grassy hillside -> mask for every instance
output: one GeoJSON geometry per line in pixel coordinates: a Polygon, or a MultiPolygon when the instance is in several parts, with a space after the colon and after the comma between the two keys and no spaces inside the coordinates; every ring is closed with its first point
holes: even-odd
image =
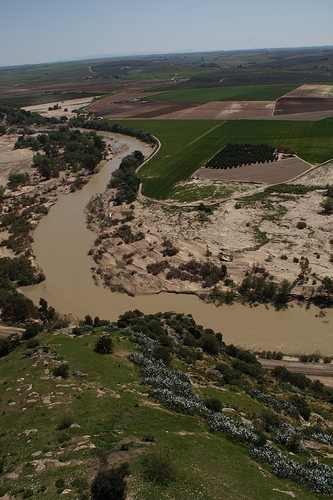
{"type": "Polygon", "coordinates": [[[247,101],[274,100],[289,92],[295,88],[295,85],[281,84],[273,84],[269,85],[250,85],[204,88],[180,89],[172,90],[148,97],[147,99],[153,101],[161,101],[183,103],[202,103],[214,101],[219,101],[242,100],[247,101]]]}
{"type": "MultiPolygon", "coordinates": [[[[134,322],[129,330],[124,320],[111,335],[114,345],[113,354],[102,355],[94,352],[96,340],[104,330],[100,327],[77,336],[61,333],[41,333],[37,338],[21,344],[16,351],[0,360],[0,379],[4,389],[0,400],[1,446],[0,495],[8,493],[18,498],[58,499],[64,490],[68,499],[89,498],[90,483],[102,463],[113,467],[127,461],[131,465],[128,481],[129,498],[155,500],[171,498],[221,500],[235,500],[240,498],[252,500],[267,498],[276,500],[286,498],[282,491],[292,491],[299,500],[315,499],[315,495],[292,482],[279,479],[272,475],[268,466],[258,464],[249,456],[246,444],[223,433],[209,433],[205,418],[168,409],[149,396],[149,387],[142,384],[139,369],[127,359],[128,352],[139,350],[133,332],[136,328],[134,322]],[[147,479],[145,458],[153,453],[168,457],[174,472],[171,480],[162,484],[156,480],[147,479]],[[53,369],[64,362],[68,364],[70,377],[62,379],[53,375],[53,369]]],[[[218,399],[237,418],[258,419],[265,409],[264,405],[248,395],[245,389],[256,384],[255,379],[238,373],[239,384],[232,386],[217,380],[210,371],[220,361],[231,363],[233,358],[225,354],[212,356],[207,354],[195,361],[185,361],[183,349],[175,343],[172,356],[172,366],[189,374],[199,386],[196,390],[199,397],[218,399]]],[[[159,318],[133,319],[137,322],[147,321],[147,335],[166,335],[158,326],[159,318]]],[[[328,403],[319,403],[310,395],[309,400],[317,412],[325,408],[328,403]]],[[[282,387],[276,386],[275,394],[281,393],[282,387]]],[[[175,326],[175,320],[170,317],[168,321],[175,326]]],[[[187,319],[182,325],[186,332],[187,319]]],[[[307,450],[301,461],[309,455],[307,450]]]]}
{"type": "Polygon", "coordinates": [[[307,122],[252,120],[243,120],[226,122],[206,120],[126,120],[118,122],[127,126],[144,130],[153,134],[161,140],[162,147],[159,153],[152,161],[148,162],[140,172],[140,176],[143,182],[143,190],[146,195],[159,199],[164,199],[170,197],[176,183],[190,177],[192,173],[210,158],[227,143],[265,143],[279,147],[288,147],[310,163],[321,163],[333,157],[333,119],[328,119],[317,122],[307,122]]]}

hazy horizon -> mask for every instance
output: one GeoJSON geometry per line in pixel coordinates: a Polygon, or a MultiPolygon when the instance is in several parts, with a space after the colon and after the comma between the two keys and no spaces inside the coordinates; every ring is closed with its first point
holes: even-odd
{"type": "Polygon", "coordinates": [[[153,52],[136,52],[126,53],[104,54],[88,54],[85,56],[74,56],[56,60],[44,60],[39,62],[31,63],[0,65],[0,69],[7,68],[11,68],[27,66],[68,63],[90,61],[96,60],[138,57],[147,57],[156,55],[174,55],[203,53],[228,52],[240,52],[286,50],[309,49],[314,48],[318,49],[333,48],[333,44],[328,45],[313,45],[301,46],[269,47],[238,48],[236,49],[232,48],[228,49],[213,49],[204,51],[202,50],[195,50],[187,49],[170,52],[159,51],[153,52]]]}
{"type": "Polygon", "coordinates": [[[281,0],[277,6],[274,1],[254,0],[235,0],[231,3],[225,0],[209,0],[204,4],[198,0],[170,0],[167,4],[144,0],[140,4],[127,0],[120,3],[113,0],[98,0],[93,4],[87,0],[59,0],[55,3],[48,2],[45,9],[45,0],[34,0],[28,3],[22,0],[3,0],[2,5],[0,40],[0,66],[14,66],[89,59],[105,57],[120,57],[156,54],[237,50],[248,50],[326,46],[333,45],[331,22],[333,15],[333,3],[329,0],[321,0],[314,5],[313,0],[281,0]]]}

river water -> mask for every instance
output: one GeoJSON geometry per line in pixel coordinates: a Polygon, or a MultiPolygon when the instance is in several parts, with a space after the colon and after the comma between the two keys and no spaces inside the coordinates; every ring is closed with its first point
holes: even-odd
{"type": "Polygon", "coordinates": [[[119,151],[113,157],[81,190],[71,194],[61,195],[46,217],[42,219],[34,234],[34,253],[46,276],[46,281],[35,286],[27,287],[22,291],[36,303],[41,296],[60,312],[82,317],[87,314],[113,320],[126,310],[139,309],[146,313],[170,311],[192,314],[197,322],[216,331],[222,331],[225,341],[253,349],[278,350],[289,353],[306,353],[319,352],[326,355],[333,355],[333,311],[329,310],[323,318],[318,318],[318,309],[294,306],[285,311],[278,311],[262,306],[250,307],[237,304],[219,307],[204,303],[194,295],[182,294],[164,294],[130,297],[124,294],[115,293],[95,284],[90,268],[94,264],[87,252],[93,245],[96,235],[87,229],[86,224],[85,208],[92,196],[104,191],[112,172],[118,168],[123,156],[135,150],[140,150],[146,155],[152,152],[150,148],[134,138],[111,134],[119,151]]]}

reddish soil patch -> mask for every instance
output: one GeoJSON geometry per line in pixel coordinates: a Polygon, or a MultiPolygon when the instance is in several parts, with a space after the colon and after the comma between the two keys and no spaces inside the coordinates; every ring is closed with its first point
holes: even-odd
{"type": "Polygon", "coordinates": [[[290,97],[286,96],[281,98],[277,100],[276,105],[274,112],[275,115],[288,114],[306,113],[317,112],[322,112],[333,111],[333,98],[315,97],[290,97]]]}
{"type": "Polygon", "coordinates": [[[193,174],[193,178],[230,182],[244,182],[272,184],[285,182],[303,173],[309,169],[310,165],[297,158],[293,157],[294,158],[288,158],[272,163],[247,165],[238,168],[224,169],[218,169],[200,168],[193,174]]]}
{"type": "Polygon", "coordinates": [[[165,113],[169,113],[190,106],[187,104],[184,105],[180,104],[152,102],[144,100],[144,96],[148,94],[144,90],[137,88],[123,90],[122,91],[101,99],[93,103],[89,106],[88,110],[99,116],[111,115],[112,117],[125,118],[150,118],[158,116],[165,113]]]}
{"type": "Polygon", "coordinates": [[[333,85],[304,84],[278,99],[276,102],[274,113],[276,115],[287,114],[310,113],[320,112],[325,113],[329,111],[333,111],[333,85]]]}
{"type": "Polygon", "coordinates": [[[253,118],[271,118],[275,103],[272,101],[216,101],[197,106],[193,106],[189,108],[167,114],[163,114],[158,118],[171,119],[230,119],[253,118]]]}

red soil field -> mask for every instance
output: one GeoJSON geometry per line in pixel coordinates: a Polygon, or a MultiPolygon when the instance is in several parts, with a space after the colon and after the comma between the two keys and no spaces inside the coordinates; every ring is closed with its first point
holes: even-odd
{"type": "Polygon", "coordinates": [[[277,100],[274,115],[304,113],[333,111],[333,98],[313,97],[290,97],[286,96],[281,98],[277,100]]]}
{"type": "Polygon", "coordinates": [[[275,106],[274,115],[289,114],[320,112],[326,113],[329,111],[333,111],[333,85],[308,84],[304,84],[278,99],[275,106]]]}
{"type": "MultiPolygon", "coordinates": [[[[148,95],[142,88],[128,88],[124,90],[96,101],[89,106],[88,110],[99,116],[105,116],[109,115],[116,118],[146,118],[155,117],[165,113],[169,113],[174,111],[183,109],[185,107],[189,107],[189,104],[180,104],[161,102],[162,103],[156,102],[145,101],[143,96],[148,95]]],[[[149,95],[154,95],[151,92],[149,95]]]]}
{"type": "Polygon", "coordinates": [[[307,171],[311,166],[300,159],[295,157],[291,158],[286,158],[273,163],[258,164],[248,165],[237,168],[225,169],[218,169],[200,168],[193,174],[192,178],[215,180],[215,181],[238,182],[247,182],[268,184],[272,184],[285,182],[307,171]]]}

